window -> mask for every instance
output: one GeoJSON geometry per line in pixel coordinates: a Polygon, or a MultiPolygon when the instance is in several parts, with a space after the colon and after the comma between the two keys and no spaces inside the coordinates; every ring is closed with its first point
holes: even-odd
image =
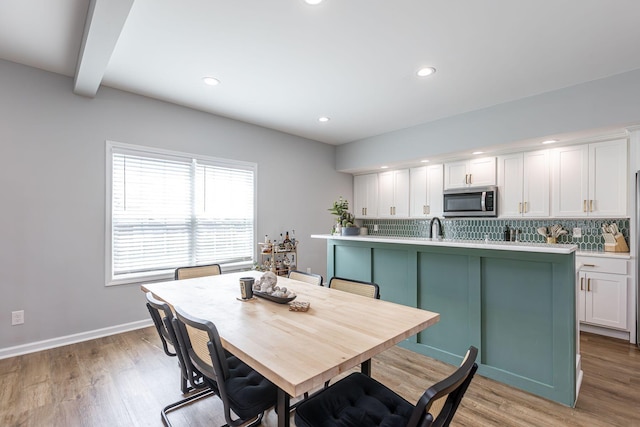
{"type": "Polygon", "coordinates": [[[202,157],[123,144],[107,142],[107,153],[107,284],[115,284],[171,278],[175,267],[216,263],[229,266],[249,266],[253,263],[255,219],[255,186],[256,164],[202,157]]]}

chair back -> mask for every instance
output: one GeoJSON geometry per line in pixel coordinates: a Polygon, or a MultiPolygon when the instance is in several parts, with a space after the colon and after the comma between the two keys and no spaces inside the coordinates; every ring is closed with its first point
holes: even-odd
{"type": "Polygon", "coordinates": [[[169,306],[165,303],[154,298],[151,292],[146,292],[147,307],[155,327],[161,340],[165,354],[174,357],[178,352],[177,344],[171,321],[173,314],[169,306]],[[168,347],[170,343],[175,352],[171,352],[168,347]]]}
{"type": "Polygon", "coordinates": [[[181,345],[192,364],[210,379],[217,382],[222,379],[228,378],[228,367],[226,361],[225,353],[221,343],[219,335],[215,326],[212,322],[196,318],[185,312],[178,307],[175,307],[176,313],[177,335],[181,345]]]}
{"type": "Polygon", "coordinates": [[[208,264],[210,265],[192,266],[180,267],[175,270],[174,279],[178,280],[217,275],[221,274],[221,268],[219,264],[208,264]]]}
{"type": "Polygon", "coordinates": [[[471,346],[468,350],[460,366],[453,374],[441,381],[435,384],[425,391],[419,400],[409,420],[408,427],[441,427],[449,425],[478,367],[476,360],[478,351],[476,347],[471,346]]]}
{"type": "Polygon", "coordinates": [[[333,277],[329,283],[329,287],[332,288],[372,298],[379,299],[380,297],[379,287],[376,283],[342,278],[338,277],[333,277]]]}
{"type": "Polygon", "coordinates": [[[202,373],[192,367],[188,360],[184,350],[180,344],[176,329],[175,317],[169,305],[155,298],[151,292],[146,293],[147,303],[147,307],[160,337],[165,353],[170,356],[177,356],[181,373],[181,389],[184,394],[195,389],[201,389],[205,386],[202,381],[202,373]],[[175,353],[169,351],[167,344],[171,344],[175,353]]]}
{"type": "Polygon", "coordinates": [[[303,272],[295,270],[291,270],[288,275],[288,278],[308,283],[314,285],[322,286],[323,281],[323,277],[321,275],[310,273],[303,272]]]}

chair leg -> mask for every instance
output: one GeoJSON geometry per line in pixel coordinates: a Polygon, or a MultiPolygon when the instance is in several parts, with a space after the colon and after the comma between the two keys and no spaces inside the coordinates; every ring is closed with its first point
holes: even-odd
{"type": "Polygon", "coordinates": [[[161,412],[163,422],[166,427],[171,427],[171,424],[168,419],[167,414],[183,406],[191,403],[202,398],[215,394],[213,390],[208,388],[201,391],[195,393],[181,400],[171,404],[165,407],[161,412]]]}
{"type": "Polygon", "coordinates": [[[260,425],[264,415],[264,412],[263,412],[258,415],[258,417],[253,422],[245,426],[246,427],[254,427],[260,425]]]}

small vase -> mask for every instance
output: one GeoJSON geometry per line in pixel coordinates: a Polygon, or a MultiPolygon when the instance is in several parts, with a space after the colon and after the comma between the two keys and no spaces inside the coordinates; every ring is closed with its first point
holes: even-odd
{"type": "Polygon", "coordinates": [[[547,243],[549,244],[553,244],[557,243],[557,238],[555,237],[547,237],[547,243]]]}

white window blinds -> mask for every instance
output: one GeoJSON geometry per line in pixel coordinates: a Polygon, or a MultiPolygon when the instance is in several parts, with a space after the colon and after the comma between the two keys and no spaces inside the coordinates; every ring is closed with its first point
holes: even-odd
{"type": "Polygon", "coordinates": [[[255,164],[192,157],[133,149],[118,145],[111,148],[111,200],[111,283],[122,278],[151,276],[171,271],[180,266],[216,263],[224,264],[253,261],[254,242],[255,164]]]}

